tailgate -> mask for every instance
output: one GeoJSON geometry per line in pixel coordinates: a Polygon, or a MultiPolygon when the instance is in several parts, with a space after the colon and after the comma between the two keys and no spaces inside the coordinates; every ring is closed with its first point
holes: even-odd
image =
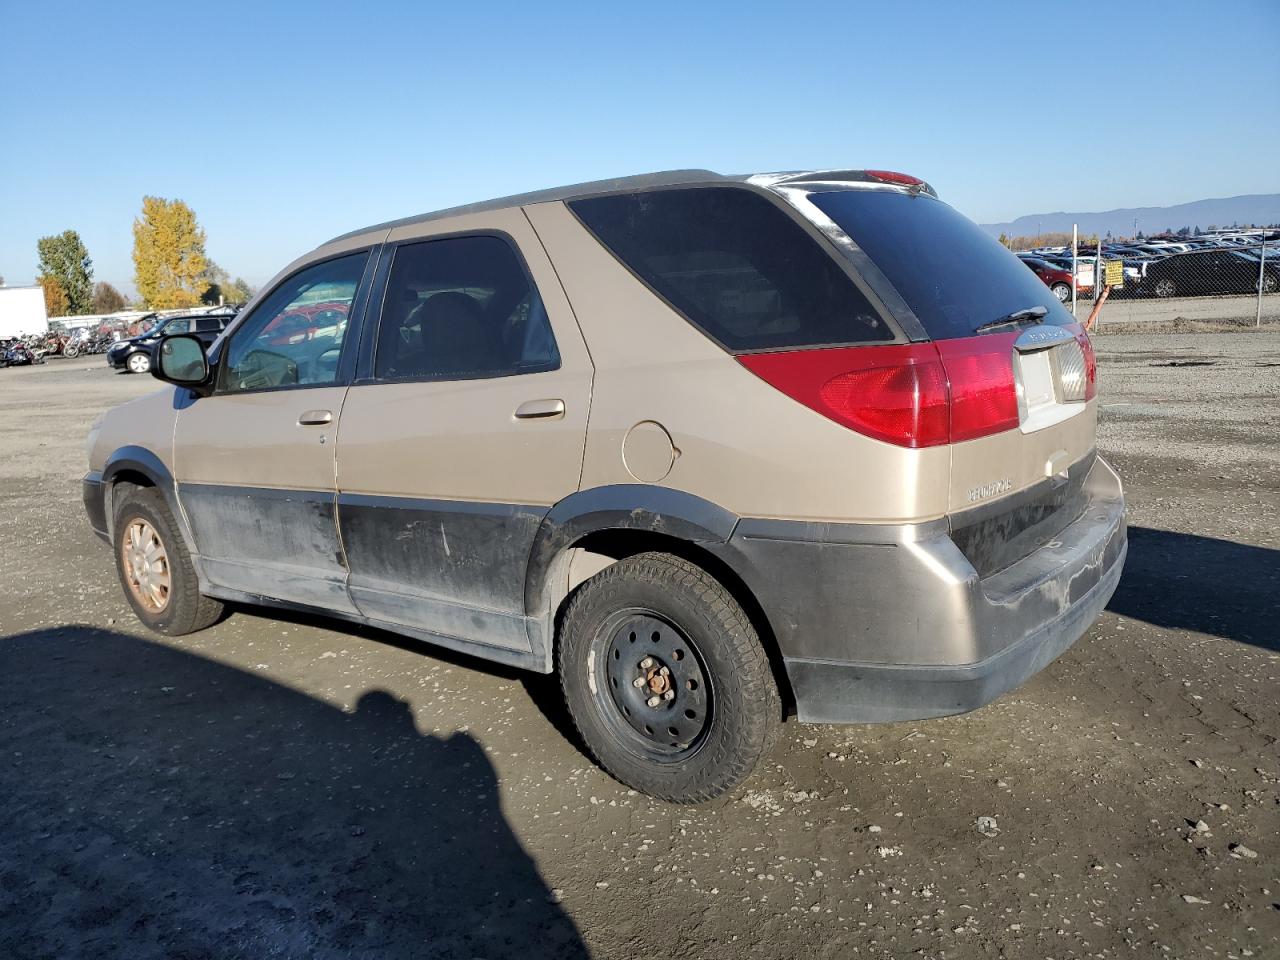
{"type": "Polygon", "coordinates": [[[1071,328],[1031,328],[1016,342],[1013,362],[1018,385],[1020,425],[1017,429],[953,445],[949,505],[953,538],[982,577],[1001,570],[1043,545],[1080,516],[1086,502],[1081,490],[1094,458],[1097,400],[1080,401],[1078,383],[1087,376],[1084,356],[1071,328]]]}

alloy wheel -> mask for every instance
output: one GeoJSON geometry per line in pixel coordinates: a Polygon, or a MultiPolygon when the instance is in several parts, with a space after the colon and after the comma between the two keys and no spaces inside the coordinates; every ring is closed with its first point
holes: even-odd
{"type": "Polygon", "coordinates": [[[161,612],[168,606],[171,588],[171,580],[168,556],[163,543],[153,526],[143,518],[136,518],[127,525],[121,544],[121,558],[127,584],[136,601],[146,609],[154,613],[161,612]]]}

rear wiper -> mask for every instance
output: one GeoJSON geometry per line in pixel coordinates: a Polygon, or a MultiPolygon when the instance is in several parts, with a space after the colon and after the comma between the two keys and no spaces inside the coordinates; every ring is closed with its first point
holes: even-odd
{"type": "Polygon", "coordinates": [[[1048,308],[1042,305],[1037,305],[1012,312],[997,319],[981,325],[975,329],[974,333],[980,333],[988,330],[1029,320],[1041,321],[1048,313],[1048,308]]]}

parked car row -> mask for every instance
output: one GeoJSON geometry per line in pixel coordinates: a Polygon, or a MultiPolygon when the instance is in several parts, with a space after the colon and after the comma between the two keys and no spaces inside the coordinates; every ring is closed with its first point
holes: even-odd
{"type": "MultiPolygon", "coordinates": [[[[1180,240],[1115,241],[1078,249],[1075,260],[1077,291],[1091,295],[1099,253],[1103,263],[1119,260],[1123,263],[1123,285],[1113,291],[1114,295],[1166,297],[1227,294],[1274,293],[1280,290],[1280,230],[1266,233],[1238,234],[1180,240]]],[[[1072,259],[1070,247],[1043,247],[1017,255],[1060,296],[1069,298],[1072,259]]]]}

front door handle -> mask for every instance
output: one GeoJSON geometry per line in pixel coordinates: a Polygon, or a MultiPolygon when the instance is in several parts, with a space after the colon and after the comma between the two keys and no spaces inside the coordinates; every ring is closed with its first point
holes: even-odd
{"type": "Polygon", "coordinates": [[[323,425],[332,422],[333,418],[332,412],[328,410],[315,409],[306,411],[301,414],[298,419],[298,425],[302,426],[311,425],[323,425]]]}
{"type": "Polygon", "coordinates": [[[558,419],[563,417],[565,413],[565,405],[562,399],[541,399],[524,402],[515,410],[514,416],[518,419],[558,419]]]}

